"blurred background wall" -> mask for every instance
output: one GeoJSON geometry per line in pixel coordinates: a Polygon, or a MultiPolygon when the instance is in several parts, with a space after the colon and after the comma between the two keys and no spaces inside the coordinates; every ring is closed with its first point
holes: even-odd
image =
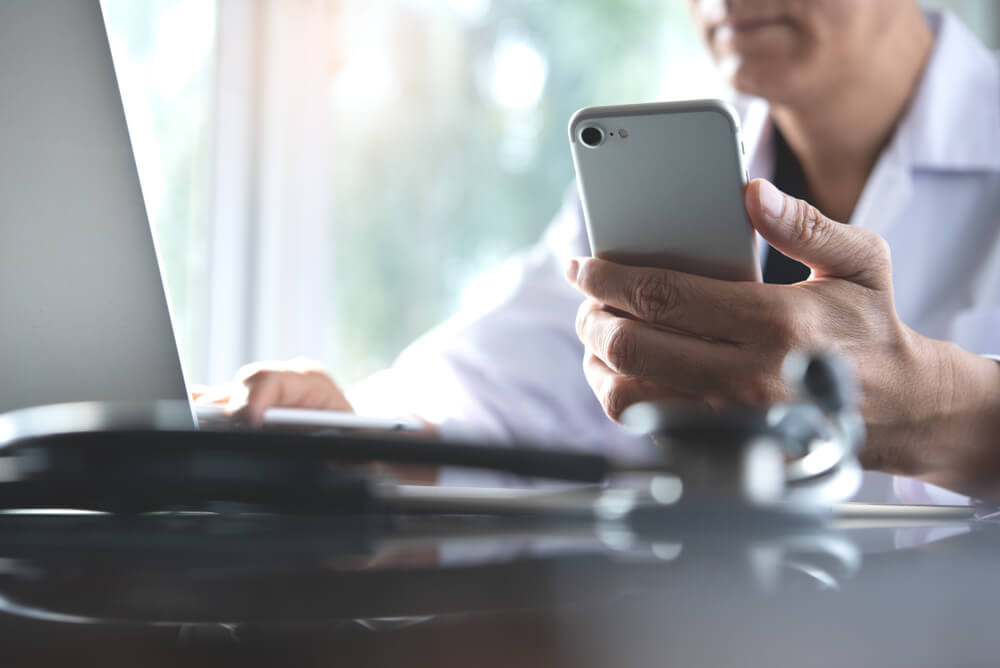
{"type": "MultiPolygon", "coordinates": [[[[154,228],[189,380],[222,383],[245,361],[306,355],[322,360],[347,385],[390,363],[407,343],[458,309],[484,275],[515,251],[533,243],[555,212],[573,177],[565,128],[572,111],[588,105],[725,95],[679,0],[149,0],[102,0],[148,208],[154,228]]],[[[989,45],[997,45],[1000,13],[994,0],[936,0],[925,5],[952,9],[989,45]]]]}

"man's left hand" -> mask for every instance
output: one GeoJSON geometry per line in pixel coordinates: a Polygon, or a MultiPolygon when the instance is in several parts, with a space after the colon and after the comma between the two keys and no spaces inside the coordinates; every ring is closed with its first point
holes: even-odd
{"type": "Polygon", "coordinates": [[[674,394],[718,405],[772,402],[787,398],[789,390],[781,377],[783,359],[791,351],[837,350],[853,364],[864,397],[863,410],[869,430],[869,444],[862,456],[867,467],[915,475],[926,465],[911,448],[901,447],[906,435],[947,410],[955,389],[939,344],[916,334],[899,320],[894,307],[890,251],[886,241],[873,232],[831,221],[806,202],[786,196],[766,181],[756,180],[746,189],[745,204],[753,227],[776,249],[811,268],[810,279],[789,286],[717,280],[669,270],[626,266],[592,258],[571,260],[566,277],[587,297],[579,310],[575,328],[587,351],[584,366],[588,381],[609,416],[617,421],[630,404],[674,394]]]}

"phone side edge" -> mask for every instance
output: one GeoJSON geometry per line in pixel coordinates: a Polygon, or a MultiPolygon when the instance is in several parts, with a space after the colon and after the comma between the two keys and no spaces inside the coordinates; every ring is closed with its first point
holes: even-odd
{"type": "MultiPolygon", "coordinates": [[[[580,206],[580,211],[583,218],[584,227],[587,237],[588,245],[591,256],[594,256],[595,242],[589,215],[585,187],[584,189],[581,174],[582,171],[578,159],[578,145],[573,141],[571,136],[570,150],[574,168],[574,179],[580,206]]],[[[572,118],[570,128],[572,133],[572,118]]]]}

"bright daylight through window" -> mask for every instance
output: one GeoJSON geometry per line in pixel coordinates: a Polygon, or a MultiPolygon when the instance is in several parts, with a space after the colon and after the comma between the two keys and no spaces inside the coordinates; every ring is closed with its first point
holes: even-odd
{"type": "MultiPolygon", "coordinates": [[[[188,378],[199,382],[223,382],[245,361],[302,354],[321,359],[345,385],[390,364],[404,346],[484,290],[502,289],[502,270],[493,282],[481,278],[511,253],[536,241],[572,182],[565,123],[582,106],[723,94],[686,15],[685,2],[654,0],[256,0],[103,0],[146,200],[158,242],[188,378]]],[[[992,1],[929,2],[953,7],[992,44],[995,12],[992,1]]]]}

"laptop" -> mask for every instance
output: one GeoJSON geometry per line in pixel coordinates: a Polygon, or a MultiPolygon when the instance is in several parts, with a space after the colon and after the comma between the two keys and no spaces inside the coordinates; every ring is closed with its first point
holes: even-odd
{"type": "MultiPolygon", "coordinates": [[[[152,402],[160,400],[189,401],[154,242],[143,199],[99,0],[4,0],[0,5],[0,414],[31,407],[72,402],[152,402]]],[[[275,423],[324,427],[411,429],[421,426],[413,420],[381,420],[324,411],[296,411],[270,410],[266,419],[275,423]]],[[[207,407],[205,417],[221,417],[218,407],[207,407]]],[[[198,424],[192,409],[189,426],[198,424]]]]}

